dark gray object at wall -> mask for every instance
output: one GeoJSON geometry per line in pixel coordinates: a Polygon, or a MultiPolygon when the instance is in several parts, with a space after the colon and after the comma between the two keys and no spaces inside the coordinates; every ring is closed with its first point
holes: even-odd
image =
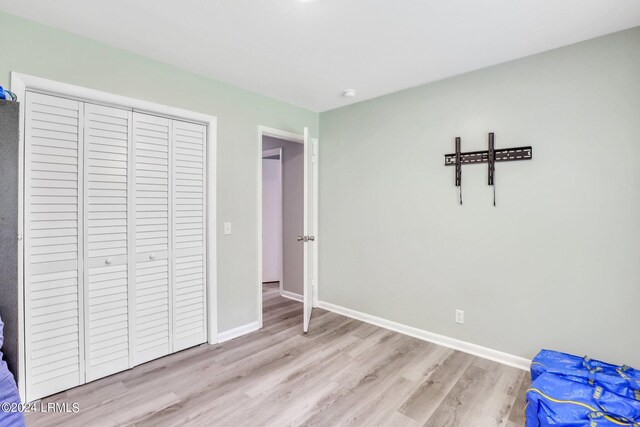
{"type": "Polygon", "coordinates": [[[0,316],[4,323],[4,341],[2,352],[9,369],[18,381],[18,348],[19,344],[18,333],[19,318],[18,313],[18,228],[18,166],[19,144],[19,104],[15,102],[0,100],[0,316]]]}

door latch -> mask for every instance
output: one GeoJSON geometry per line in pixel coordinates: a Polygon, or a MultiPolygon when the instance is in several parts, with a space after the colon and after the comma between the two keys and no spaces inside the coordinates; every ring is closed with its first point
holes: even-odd
{"type": "Polygon", "coordinates": [[[309,242],[310,241],[315,241],[315,236],[297,236],[297,241],[309,242]]]}

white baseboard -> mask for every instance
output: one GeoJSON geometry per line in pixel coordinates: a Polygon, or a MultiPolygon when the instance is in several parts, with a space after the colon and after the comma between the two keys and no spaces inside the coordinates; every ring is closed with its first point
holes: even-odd
{"type": "Polygon", "coordinates": [[[390,330],[404,334],[409,336],[457,350],[470,354],[517,368],[528,371],[530,366],[531,361],[525,358],[485,347],[475,344],[438,334],[427,331],[378,317],[326,302],[319,301],[318,307],[344,316],[352,318],[390,330]]]}
{"type": "Polygon", "coordinates": [[[280,292],[280,295],[285,298],[291,299],[299,302],[303,302],[303,296],[299,294],[294,293],[289,291],[284,291],[284,290],[280,292]]]}
{"type": "Polygon", "coordinates": [[[260,329],[260,323],[257,321],[244,325],[219,333],[218,334],[217,338],[218,343],[222,343],[247,334],[256,331],[260,329]]]}

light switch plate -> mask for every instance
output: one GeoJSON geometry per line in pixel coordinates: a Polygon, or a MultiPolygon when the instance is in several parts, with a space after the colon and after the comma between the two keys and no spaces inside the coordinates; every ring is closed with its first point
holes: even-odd
{"type": "Polygon", "coordinates": [[[231,227],[231,222],[225,222],[224,225],[224,233],[225,235],[229,235],[232,234],[231,227]]]}

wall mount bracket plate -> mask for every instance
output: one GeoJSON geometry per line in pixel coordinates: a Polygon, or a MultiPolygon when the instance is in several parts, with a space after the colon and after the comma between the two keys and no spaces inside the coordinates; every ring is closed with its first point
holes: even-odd
{"type": "MultiPolygon", "coordinates": [[[[495,162],[526,160],[532,160],[532,146],[526,146],[524,147],[519,147],[503,149],[495,149],[495,162]]],[[[489,150],[484,150],[482,151],[476,151],[460,153],[461,164],[485,163],[489,162],[489,150]]],[[[445,166],[452,166],[456,165],[456,153],[445,154],[445,166]]]]}

